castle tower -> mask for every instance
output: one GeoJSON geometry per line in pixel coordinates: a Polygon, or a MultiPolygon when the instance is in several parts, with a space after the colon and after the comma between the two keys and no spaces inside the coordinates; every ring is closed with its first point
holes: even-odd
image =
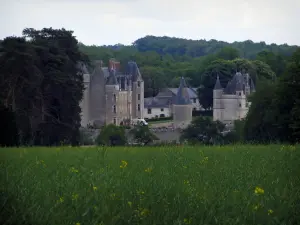
{"type": "Polygon", "coordinates": [[[97,126],[101,126],[105,124],[105,79],[104,74],[102,68],[102,62],[100,61],[101,62],[97,62],[96,66],[93,72],[91,77],[90,94],[90,103],[91,101],[90,108],[90,119],[93,124],[97,126]]]}
{"type": "Polygon", "coordinates": [[[86,127],[88,125],[90,118],[90,94],[90,75],[87,68],[83,63],[79,63],[78,65],[78,69],[81,70],[81,71],[83,75],[83,81],[84,85],[83,98],[81,102],[80,101],[81,113],[81,125],[82,127],[86,127]]]}
{"type": "Polygon", "coordinates": [[[144,118],[143,114],[144,108],[144,82],[141,75],[138,67],[136,63],[134,62],[129,62],[128,65],[128,71],[132,78],[132,104],[131,102],[132,108],[132,118],[138,118],[142,119],[144,118]]]}
{"type": "Polygon", "coordinates": [[[118,119],[118,100],[120,88],[115,75],[115,69],[112,65],[111,71],[110,69],[110,74],[108,78],[105,86],[106,100],[106,124],[114,124],[119,125],[120,121],[118,119]]]}
{"type": "Polygon", "coordinates": [[[251,91],[250,84],[249,80],[250,82],[250,78],[248,73],[246,73],[245,76],[246,81],[245,84],[245,94],[246,96],[250,95],[251,91]]]}
{"type": "Polygon", "coordinates": [[[173,115],[174,127],[177,128],[185,128],[191,123],[192,119],[192,103],[191,103],[186,84],[184,79],[182,76],[180,83],[175,102],[173,105],[173,115]]]}
{"type": "Polygon", "coordinates": [[[218,75],[217,78],[214,88],[213,93],[213,120],[215,121],[217,120],[222,121],[223,119],[223,106],[222,101],[223,89],[220,82],[219,77],[218,75]]]}
{"type": "Polygon", "coordinates": [[[237,73],[236,74],[236,98],[237,102],[236,109],[236,119],[240,119],[244,117],[246,105],[246,97],[244,88],[246,88],[243,86],[247,86],[245,84],[245,77],[239,72],[237,73]]]}

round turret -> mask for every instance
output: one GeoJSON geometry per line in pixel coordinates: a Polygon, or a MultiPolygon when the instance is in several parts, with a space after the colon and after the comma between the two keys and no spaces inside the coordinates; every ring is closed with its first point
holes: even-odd
{"type": "Polygon", "coordinates": [[[185,82],[184,78],[182,76],[181,81],[178,90],[175,103],[173,105],[173,115],[174,127],[177,128],[185,128],[191,123],[192,119],[192,104],[188,93],[188,89],[185,82]]]}

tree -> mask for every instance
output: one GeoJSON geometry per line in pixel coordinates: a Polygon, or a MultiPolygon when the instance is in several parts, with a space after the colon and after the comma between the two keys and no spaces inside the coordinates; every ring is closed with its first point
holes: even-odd
{"type": "Polygon", "coordinates": [[[146,145],[154,141],[159,139],[150,131],[148,126],[138,125],[139,126],[135,126],[130,132],[130,134],[132,134],[134,141],[138,143],[139,144],[146,145]]]}
{"type": "Polygon", "coordinates": [[[277,76],[279,76],[283,75],[284,71],[285,71],[287,63],[285,59],[287,57],[281,54],[272,52],[273,51],[268,51],[264,50],[264,51],[259,52],[256,57],[256,60],[263,62],[267,64],[271,67],[272,71],[274,71],[277,76]]]}
{"type": "Polygon", "coordinates": [[[225,47],[224,47],[216,54],[218,58],[226,60],[233,60],[240,57],[240,53],[239,52],[236,48],[232,48],[232,47],[227,46],[225,47]]]}
{"type": "Polygon", "coordinates": [[[78,50],[77,41],[72,32],[64,29],[57,30],[50,28],[46,28],[39,30],[29,28],[23,30],[23,37],[9,37],[4,40],[1,45],[0,68],[1,79],[0,86],[2,92],[0,97],[1,103],[15,114],[18,131],[20,140],[20,144],[55,145],[63,143],[78,144],[79,137],[80,117],[80,110],[79,103],[82,99],[83,89],[82,70],[77,66],[81,62],[86,62],[87,58],[78,50]]]}
{"type": "Polygon", "coordinates": [[[121,146],[126,144],[125,130],[123,127],[119,127],[115,125],[111,124],[108,125],[103,127],[100,132],[96,139],[96,144],[98,145],[117,146],[121,146]]]}
{"type": "Polygon", "coordinates": [[[284,74],[279,80],[276,90],[276,94],[273,100],[274,108],[274,112],[277,116],[275,123],[277,127],[279,135],[279,140],[287,142],[296,142],[299,138],[299,134],[300,124],[298,112],[299,112],[300,92],[300,48],[292,55],[290,63],[288,63],[286,72],[284,74]]]}
{"type": "Polygon", "coordinates": [[[299,141],[300,127],[299,109],[300,97],[300,50],[297,50],[293,55],[285,73],[277,81],[272,83],[266,82],[263,83],[257,87],[257,92],[250,98],[251,104],[249,111],[245,120],[245,139],[248,141],[263,142],[261,143],[272,142],[281,142],[294,143],[299,141]]]}
{"type": "Polygon", "coordinates": [[[241,71],[248,72],[251,77],[254,81],[255,84],[258,79],[267,80],[274,80],[275,75],[273,71],[271,70],[269,66],[261,62],[256,61],[252,61],[244,59],[226,60],[219,59],[213,61],[208,65],[203,73],[201,82],[203,86],[198,89],[198,94],[199,100],[204,108],[208,108],[212,107],[213,103],[213,89],[216,81],[217,75],[219,75],[221,84],[224,89],[230,79],[231,80],[236,71],[241,71]]]}
{"type": "Polygon", "coordinates": [[[184,129],[182,134],[180,138],[183,142],[183,140],[187,140],[189,142],[194,144],[199,143],[207,145],[214,144],[221,144],[223,141],[223,136],[222,132],[224,131],[225,127],[226,126],[219,121],[212,121],[210,117],[202,117],[200,116],[193,120],[191,124],[185,129],[184,129]]]}

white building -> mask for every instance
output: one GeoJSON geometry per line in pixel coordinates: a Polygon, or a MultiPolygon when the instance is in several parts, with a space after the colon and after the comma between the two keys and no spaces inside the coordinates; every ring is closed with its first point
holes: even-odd
{"type": "Polygon", "coordinates": [[[233,120],[238,120],[243,118],[246,116],[249,109],[249,103],[247,100],[247,96],[251,93],[255,91],[255,89],[253,81],[250,77],[248,73],[244,74],[237,72],[232,79],[228,83],[225,89],[223,89],[218,75],[216,82],[213,92],[213,119],[214,121],[218,120],[222,122],[228,124],[232,124],[233,120]]]}
{"type": "MultiPolygon", "coordinates": [[[[154,97],[145,98],[144,103],[144,118],[146,119],[164,117],[169,117],[173,115],[173,105],[176,101],[176,99],[178,94],[179,88],[164,88],[154,97]]],[[[192,110],[196,111],[202,109],[197,94],[197,88],[184,87],[192,107],[192,110]]]]}

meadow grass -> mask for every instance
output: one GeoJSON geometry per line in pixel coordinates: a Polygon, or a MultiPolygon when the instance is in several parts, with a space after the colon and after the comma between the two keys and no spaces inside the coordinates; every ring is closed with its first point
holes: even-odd
{"type": "Polygon", "coordinates": [[[118,147],[110,148],[98,147],[86,148],[82,147],[32,148],[0,149],[1,175],[0,192],[1,190],[0,215],[1,224],[58,225],[62,224],[77,225],[154,224],[158,225],[205,224],[299,224],[300,220],[300,151],[299,146],[282,146],[278,145],[262,146],[238,145],[222,147],[185,147],[181,146],[167,147],[118,147]]]}

